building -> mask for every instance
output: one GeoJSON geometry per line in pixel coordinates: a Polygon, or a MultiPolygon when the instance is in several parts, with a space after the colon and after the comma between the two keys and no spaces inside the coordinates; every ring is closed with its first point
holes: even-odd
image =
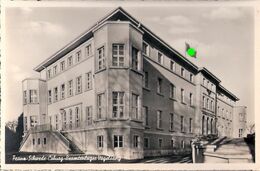
{"type": "Polygon", "coordinates": [[[117,8],[80,36],[37,66],[34,70],[40,73],[41,78],[28,78],[23,81],[24,117],[24,137],[19,151],[59,153],[66,153],[79,152],[87,154],[94,154],[111,155],[128,159],[142,158],[146,156],[155,156],[190,152],[190,142],[197,135],[219,134],[221,136],[232,136],[232,120],[235,103],[239,99],[220,84],[220,80],[205,68],[199,68],[188,60],[121,8],[117,8]]]}
{"type": "Polygon", "coordinates": [[[247,133],[247,129],[246,131],[247,125],[247,121],[246,116],[247,118],[246,111],[246,107],[244,106],[235,106],[233,112],[234,112],[233,117],[233,137],[237,137],[238,138],[248,136],[246,135],[247,133]]]}

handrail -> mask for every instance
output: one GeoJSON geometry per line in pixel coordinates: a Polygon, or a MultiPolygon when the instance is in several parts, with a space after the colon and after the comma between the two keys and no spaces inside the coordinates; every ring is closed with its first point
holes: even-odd
{"type": "Polygon", "coordinates": [[[80,149],[84,149],[84,148],[83,144],[82,144],[72,136],[68,133],[69,134],[64,135],[67,136],[68,140],[69,139],[78,146],[80,146],[80,149]]]}
{"type": "Polygon", "coordinates": [[[54,135],[55,135],[60,138],[67,147],[69,147],[70,142],[58,131],[53,131],[54,135]]]}

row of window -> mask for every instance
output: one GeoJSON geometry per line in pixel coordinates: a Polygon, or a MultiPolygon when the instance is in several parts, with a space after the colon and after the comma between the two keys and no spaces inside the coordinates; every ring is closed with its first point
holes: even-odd
{"type": "MultiPolygon", "coordinates": [[[[113,138],[113,147],[116,148],[120,148],[124,147],[124,136],[122,135],[114,135],[113,138]]],[[[132,146],[135,148],[139,148],[141,144],[140,141],[140,136],[136,135],[133,136],[132,146]]],[[[104,147],[104,136],[102,135],[98,135],[97,138],[97,148],[99,149],[104,147]]],[[[145,137],[144,140],[144,148],[148,148],[150,147],[150,143],[149,138],[145,137]]],[[[162,148],[163,144],[163,140],[162,138],[158,138],[158,147],[161,148],[162,148]]],[[[185,149],[185,141],[183,140],[181,140],[181,148],[185,149]]],[[[172,138],[171,142],[171,146],[174,148],[176,145],[174,140],[172,138]]]]}
{"type": "MultiPolygon", "coordinates": [[[[143,43],[143,54],[145,54],[148,58],[150,55],[150,48],[148,44],[144,42],[143,43]]],[[[157,53],[157,61],[155,61],[162,65],[164,65],[164,57],[163,52],[162,54],[159,50],[157,53]]],[[[170,63],[168,68],[173,72],[176,72],[176,63],[172,60],[170,60],[170,63]]],[[[180,74],[179,75],[185,79],[187,79],[186,77],[185,68],[181,67],[180,72],[180,74]]],[[[194,77],[192,73],[189,73],[189,77],[188,80],[193,83],[194,82],[193,77],[194,77]]]]}
{"type": "Polygon", "coordinates": [[[220,109],[220,106],[218,106],[217,111],[218,116],[222,116],[224,118],[232,120],[232,114],[230,111],[229,113],[227,109],[225,113],[224,108],[220,109]]]}
{"type": "Polygon", "coordinates": [[[28,130],[28,126],[30,125],[30,128],[35,127],[37,125],[38,121],[38,116],[36,115],[28,117],[25,116],[24,119],[24,128],[26,132],[28,130]],[[28,118],[29,119],[29,125],[28,123],[28,118]]]}
{"type": "MultiPolygon", "coordinates": [[[[175,131],[176,127],[174,126],[176,121],[177,124],[177,115],[176,115],[172,113],[170,113],[169,116],[170,120],[169,121],[169,131],[175,131]]],[[[162,129],[162,111],[158,110],[157,113],[157,129],[162,129]]],[[[180,118],[178,120],[180,119],[180,130],[181,132],[185,132],[185,126],[184,128],[185,122],[184,124],[185,120],[184,116],[180,116],[180,118]]],[[[148,119],[148,107],[144,107],[145,111],[145,126],[149,126],[148,119]]],[[[192,118],[189,118],[188,131],[190,133],[192,133],[192,128],[193,126],[192,121],[193,123],[192,118]]]]}
{"type": "Polygon", "coordinates": [[[41,144],[46,145],[47,143],[47,138],[43,138],[43,142],[41,142],[41,138],[38,138],[37,140],[37,144],[36,143],[36,139],[33,138],[32,141],[33,146],[34,145],[40,145],[41,144]]]}
{"type": "Polygon", "coordinates": [[[211,84],[209,80],[206,80],[206,78],[203,78],[203,82],[202,85],[206,87],[208,89],[212,91],[214,91],[214,85],[212,82],[211,84]]]}
{"type": "Polygon", "coordinates": [[[23,93],[23,99],[24,105],[27,104],[33,104],[38,103],[38,99],[37,90],[33,89],[31,90],[24,90],[23,93]]]}
{"type": "MultiPolygon", "coordinates": [[[[78,76],[74,81],[73,79],[68,81],[67,84],[63,83],[59,88],[58,86],[53,88],[53,90],[48,90],[48,104],[51,104],[52,102],[56,102],[56,101],[65,99],[67,97],[65,96],[70,97],[74,95],[74,93],[76,94],[80,94],[82,91],[82,76],[78,76]],[[74,85],[73,87],[74,82],[75,80],[75,93],[74,90],[74,85]],[[66,93],[67,91],[67,95],[66,93]]],[[[85,74],[85,91],[92,89],[92,72],[89,72],[85,74]]]]}
{"type": "Polygon", "coordinates": [[[203,108],[205,108],[209,110],[214,111],[214,105],[215,107],[213,99],[208,98],[204,96],[203,97],[202,102],[203,100],[202,104],[203,102],[203,108]]]}
{"type": "MultiPolygon", "coordinates": [[[[74,63],[76,64],[82,61],[83,60],[82,51],[83,50],[78,50],[74,55],[70,55],[70,56],[63,60],[58,64],[55,64],[51,69],[50,67],[47,71],[47,79],[48,79],[56,75],[61,72],[65,71],[68,68],[72,67],[74,63]]],[[[93,54],[92,49],[92,44],[87,44],[85,48],[85,57],[88,57],[92,55],[93,54]]]]}

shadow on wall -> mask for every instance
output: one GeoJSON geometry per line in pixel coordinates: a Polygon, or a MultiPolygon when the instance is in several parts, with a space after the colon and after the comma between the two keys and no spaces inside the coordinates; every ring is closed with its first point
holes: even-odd
{"type": "Polygon", "coordinates": [[[5,127],[5,152],[7,153],[14,152],[18,152],[20,147],[20,144],[22,140],[23,132],[23,112],[18,118],[18,124],[16,128],[16,131],[11,130],[11,129],[6,126],[5,127]]]}

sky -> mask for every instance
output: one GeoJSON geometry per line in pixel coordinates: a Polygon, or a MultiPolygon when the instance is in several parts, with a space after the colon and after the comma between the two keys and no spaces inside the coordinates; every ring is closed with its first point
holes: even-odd
{"type": "MultiPolygon", "coordinates": [[[[254,122],[254,12],[252,7],[230,6],[226,7],[220,6],[167,6],[144,6],[140,7],[136,6],[121,6],[131,15],[138,20],[175,49],[185,56],[185,41],[197,50],[197,59],[186,57],[199,67],[205,67],[220,79],[222,85],[236,95],[240,100],[236,105],[243,105],[247,106],[248,122],[254,122]]],[[[6,111],[5,115],[7,121],[16,120],[18,116],[22,113],[22,80],[28,77],[40,77],[39,73],[33,71],[33,68],[85,31],[103,17],[118,6],[110,7],[12,7],[6,8],[5,27],[6,35],[5,40],[6,58],[6,91],[6,111]]]]}

